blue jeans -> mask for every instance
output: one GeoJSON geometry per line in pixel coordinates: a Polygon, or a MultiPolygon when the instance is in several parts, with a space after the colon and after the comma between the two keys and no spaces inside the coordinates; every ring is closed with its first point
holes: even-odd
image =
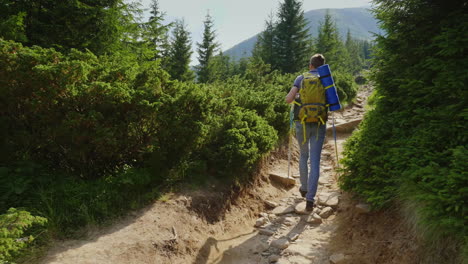
{"type": "Polygon", "coordinates": [[[302,191],[307,191],[306,198],[307,201],[313,201],[317,191],[320,171],[320,163],[321,153],[326,133],[326,125],[322,125],[318,123],[305,123],[306,129],[306,140],[304,143],[304,132],[302,124],[298,121],[295,121],[296,135],[300,148],[300,159],[299,164],[300,180],[301,184],[300,189],[302,191]],[[310,159],[310,172],[308,165],[309,157],[310,159]]]}

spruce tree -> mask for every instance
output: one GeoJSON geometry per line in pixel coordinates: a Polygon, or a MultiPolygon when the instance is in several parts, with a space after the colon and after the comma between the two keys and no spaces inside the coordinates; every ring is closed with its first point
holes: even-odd
{"type": "Polygon", "coordinates": [[[202,43],[197,43],[198,49],[197,48],[199,65],[197,67],[198,81],[202,83],[206,83],[210,80],[210,76],[212,72],[212,66],[210,62],[214,55],[219,45],[215,41],[215,32],[213,28],[214,24],[212,17],[207,13],[204,23],[204,30],[202,43]]]}
{"type": "Polygon", "coordinates": [[[274,15],[270,14],[269,19],[265,23],[265,28],[263,32],[259,34],[257,41],[255,45],[251,56],[257,59],[260,59],[264,62],[271,65],[276,65],[276,54],[274,45],[275,31],[275,25],[273,20],[273,16],[274,15]]]}
{"type": "Polygon", "coordinates": [[[277,62],[273,66],[274,68],[286,73],[293,73],[301,70],[305,68],[311,55],[311,38],[308,32],[307,24],[302,7],[302,3],[297,0],[285,0],[280,5],[278,12],[278,19],[276,27],[276,36],[274,40],[274,48],[277,53],[276,58],[277,62]]]}
{"type": "Polygon", "coordinates": [[[192,81],[194,78],[194,73],[190,69],[189,63],[190,64],[192,52],[191,47],[192,43],[191,41],[190,34],[186,28],[184,20],[178,20],[175,22],[175,26],[172,33],[173,34],[171,44],[169,51],[168,66],[169,64],[168,71],[174,80],[175,79],[182,81],[192,81]]]}
{"type": "Polygon", "coordinates": [[[69,1],[47,0],[38,1],[22,0],[15,1],[0,1],[0,30],[0,37],[19,41],[28,46],[36,45],[44,47],[53,47],[64,50],[74,48],[82,50],[88,49],[97,54],[111,53],[122,47],[121,40],[128,29],[130,23],[134,23],[132,5],[127,4],[122,0],[107,0],[95,1],[91,4],[87,1],[81,0],[69,1]],[[12,23],[16,23],[16,28],[11,28],[12,23]]]}
{"type": "Polygon", "coordinates": [[[168,54],[169,47],[168,34],[170,28],[172,24],[163,25],[165,13],[160,11],[159,3],[158,0],[152,0],[150,7],[150,15],[148,22],[144,26],[144,34],[143,38],[152,53],[152,60],[157,59],[165,58],[168,54]]]}
{"type": "Polygon", "coordinates": [[[318,31],[318,35],[316,43],[316,52],[324,55],[326,59],[326,63],[332,64],[334,68],[339,68],[343,70],[348,70],[349,62],[348,60],[349,56],[342,42],[341,42],[337,27],[331,16],[329,12],[327,11],[324,17],[324,20],[320,23],[318,31]]]}
{"type": "Polygon", "coordinates": [[[345,58],[347,63],[347,67],[350,71],[350,72],[354,74],[359,73],[359,72],[363,67],[364,54],[361,51],[358,41],[352,38],[350,30],[348,30],[346,39],[345,43],[345,47],[347,51],[346,54],[349,58],[345,58]]]}

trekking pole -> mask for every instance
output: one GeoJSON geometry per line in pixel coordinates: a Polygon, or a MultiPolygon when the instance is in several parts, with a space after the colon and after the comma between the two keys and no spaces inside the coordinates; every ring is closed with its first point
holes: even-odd
{"type": "Polygon", "coordinates": [[[291,104],[290,115],[289,119],[290,123],[290,128],[288,138],[288,179],[290,178],[291,162],[291,141],[293,126],[294,107],[294,104],[291,104]]]}
{"type": "Polygon", "coordinates": [[[336,162],[338,169],[338,170],[340,169],[338,153],[337,145],[337,141],[336,132],[335,123],[334,112],[332,112],[332,117],[333,133],[335,146],[336,162]]]}

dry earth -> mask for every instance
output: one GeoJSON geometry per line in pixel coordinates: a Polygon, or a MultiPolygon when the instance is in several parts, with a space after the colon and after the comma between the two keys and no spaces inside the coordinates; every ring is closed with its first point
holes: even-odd
{"type": "MultiPolygon", "coordinates": [[[[39,263],[60,264],[90,263],[109,264],[151,263],[160,264],[193,264],[222,263],[226,264],[281,263],[417,263],[416,256],[418,249],[414,244],[415,240],[401,222],[400,217],[394,212],[368,212],[365,204],[360,204],[349,195],[339,190],[337,183],[336,161],[333,137],[329,135],[322,154],[321,175],[318,194],[319,202],[312,214],[304,214],[304,201],[298,193],[298,184],[289,190],[269,179],[269,172],[287,173],[287,147],[283,146],[264,160],[254,183],[248,186],[230,191],[220,190],[215,186],[203,191],[186,191],[170,195],[168,201],[158,201],[143,209],[133,213],[109,227],[88,231],[83,240],[58,241],[39,263]]],[[[371,88],[364,86],[358,96],[356,103],[335,114],[338,131],[338,151],[342,151],[343,143],[365,112],[365,103],[371,88]]],[[[297,172],[298,149],[295,143],[293,155],[293,171],[297,172]]]]}

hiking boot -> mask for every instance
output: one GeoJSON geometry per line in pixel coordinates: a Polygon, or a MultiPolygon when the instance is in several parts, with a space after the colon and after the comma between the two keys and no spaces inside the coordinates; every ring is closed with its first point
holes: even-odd
{"type": "Polygon", "coordinates": [[[314,202],[312,201],[306,201],[306,208],[305,210],[309,212],[313,210],[314,206],[314,202]]]}
{"type": "Polygon", "coordinates": [[[300,193],[303,198],[305,198],[305,197],[307,193],[307,191],[304,191],[299,189],[300,193]]]}

